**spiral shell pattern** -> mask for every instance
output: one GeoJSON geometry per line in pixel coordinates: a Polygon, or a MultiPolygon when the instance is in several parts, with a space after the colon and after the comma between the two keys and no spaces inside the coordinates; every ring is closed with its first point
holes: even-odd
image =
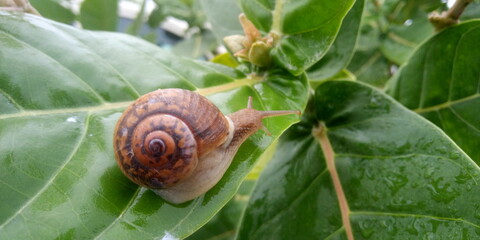
{"type": "Polygon", "coordinates": [[[205,98],[197,93],[180,89],[162,89],[147,94],[141,97],[128,107],[118,121],[114,131],[114,147],[116,160],[125,175],[137,184],[154,189],[162,189],[171,187],[190,175],[194,170],[201,156],[209,152],[223,143],[227,139],[229,132],[229,125],[227,120],[218,108],[205,98]]]}

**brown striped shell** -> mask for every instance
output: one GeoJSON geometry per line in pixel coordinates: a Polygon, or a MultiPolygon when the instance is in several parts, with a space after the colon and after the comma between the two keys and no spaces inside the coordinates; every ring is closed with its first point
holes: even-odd
{"type": "Polygon", "coordinates": [[[198,163],[198,159],[225,142],[229,134],[229,123],[219,109],[204,97],[194,92],[180,89],[161,89],[142,96],[126,109],[118,121],[114,131],[114,147],[116,160],[122,170],[131,180],[140,185],[155,189],[164,189],[172,186],[191,175],[198,163]]]}

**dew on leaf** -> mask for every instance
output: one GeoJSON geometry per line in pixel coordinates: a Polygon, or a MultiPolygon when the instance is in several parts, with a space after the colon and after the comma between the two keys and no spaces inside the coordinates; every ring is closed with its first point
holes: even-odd
{"type": "Polygon", "coordinates": [[[368,220],[367,220],[360,222],[360,229],[361,235],[365,238],[369,238],[375,231],[375,227],[372,221],[368,220]]]}
{"type": "Polygon", "coordinates": [[[443,177],[441,177],[431,182],[431,184],[427,185],[427,189],[429,190],[431,194],[433,199],[438,202],[447,203],[449,203],[459,196],[459,193],[453,188],[449,182],[444,180],[443,177]]]}
{"type": "Polygon", "coordinates": [[[170,233],[166,231],[165,234],[161,239],[162,240],[178,240],[180,239],[174,236],[170,233]]]}
{"type": "Polygon", "coordinates": [[[387,176],[383,179],[385,180],[388,187],[393,194],[397,193],[398,191],[408,183],[408,179],[405,175],[395,172],[391,172],[387,174],[387,176]]]}
{"type": "Polygon", "coordinates": [[[67,121],[65,122],[76,123],[78,122],[78,118],[76,117],[75,117],[71,116],[73,117],[69,117],[65,120],[67,121]]]}

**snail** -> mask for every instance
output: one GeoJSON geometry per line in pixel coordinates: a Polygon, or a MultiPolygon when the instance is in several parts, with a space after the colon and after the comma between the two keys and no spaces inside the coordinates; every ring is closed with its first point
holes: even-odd
{"type": "Polygon", "coordinates": [[[300,114],[299,111],[259,111],[252,108],[252,98],[250,97],[246,108],[226,116],[213,104],[206,98],[195,92],[179,89],[161,89],[142,96],[129,106],[119,119],[115,127],[113,143],[116,161],[124,174],[131,180],[137,184],[151,189],[165,200],[171,203],[178,204],[194,199],[203,194],[216,185],[225,173],[241,144],[251,135],[263,128],[262,119],[267,117],[290,114],[300,114]]]}

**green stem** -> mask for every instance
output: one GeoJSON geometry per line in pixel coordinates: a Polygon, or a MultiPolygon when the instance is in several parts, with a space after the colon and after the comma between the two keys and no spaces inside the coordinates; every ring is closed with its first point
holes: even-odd
{"type": "Polygon", "coordinates": [[[281,29],[282,23],[282,13],[284,2],[284,0],[276,0],[275,3],[275,7],[273,13],[272,25],[271,30],[273,32],[279,36],[283,35],[282,34],[282,27],[281,29]]]}
{"type": "Polygon", "coordinates": [[[324,155],[328,170],[331,176],[334,187],[338,200],[342,220],[346,235],[348,240],[354,240],[353,232],[350,221],[349,216],[351,212],[343,189],[341,183],[335,163],[335,153],[332,147],[327,134],[327,129],[324,123],[320,122],[319,126],[313,129],[312,133],[315,138],[319,143],[324,155]]]}

